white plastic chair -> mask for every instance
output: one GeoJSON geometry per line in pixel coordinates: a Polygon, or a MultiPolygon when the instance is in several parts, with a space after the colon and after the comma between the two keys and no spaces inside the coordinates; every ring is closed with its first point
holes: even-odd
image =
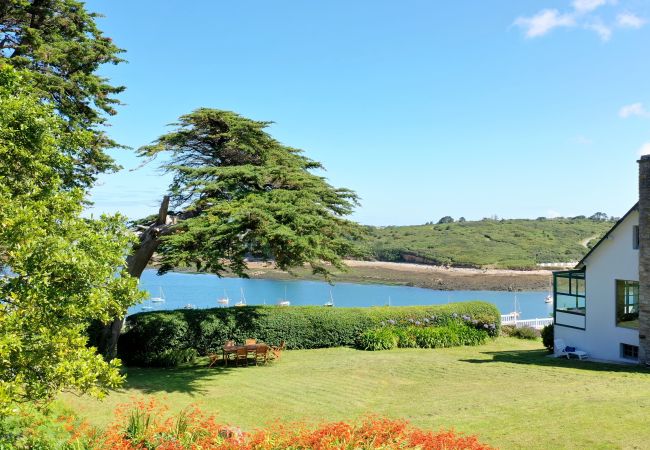
{"type": "Polygon", "coordinates": [[[588,354],[586,352],[579,350],[570,351],[566,351],[566,345],[562,339],[554,339],[554,349],[555,353],[558,357],[565,356],[569,359],[571,355],[577,356],[580,360],[588,358],[588,354]]]}

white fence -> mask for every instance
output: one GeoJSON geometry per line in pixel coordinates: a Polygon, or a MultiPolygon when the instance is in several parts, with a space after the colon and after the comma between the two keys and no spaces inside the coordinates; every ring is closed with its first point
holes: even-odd
{"type": "Polygon", "coordinates": [[[510,313],[512,314],[501,315],[501,325],[513,325],[516,327],[530,327],[536,329],[540,329],[549,324],[553,324],[553,318],[539,318],[522,320],[518,319],[518,314],[510,313]]]}

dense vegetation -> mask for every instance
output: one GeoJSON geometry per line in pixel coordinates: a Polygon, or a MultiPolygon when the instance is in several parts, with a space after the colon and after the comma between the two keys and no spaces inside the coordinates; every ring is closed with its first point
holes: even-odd
{"type": "Polygon", "coordinates": [[[116,409],[114,422],[105,428],[97,429],[71,414],[52,414],[49,418],[37,411],[23,409],[19,415],[0,421],[0,431],[6,437],[0,448],[25,449],[62,449],[129,450],[152,449],[179,450],[185,449],[262,450],[309,449],[386,449],[390,448],[428,450],[487,450],[492,448],[482,443],[474,436],[467,436],[451,431],[425,431],[409,425],[406,421],[370,416],[356,420],[308,425],[302,422],[288,423],[278,423],[246,433],[237,427],[220,423],[216,417],[204,413],[195,406],[171,415],[166,406],[153,401],[137,400],[116,409]]]}
{"type": "Polygon", "coordinates": [[[242,342],[247,338],[255,338],[271,345],[277,345],[283,340],[290,349],[319,348],[354,345],[357,338],[363,331],[378,327],[391,321],[420,321],[466,316],[483,324],[494,324],[493,328],[487,331],[493,335],[499,334],[500,313],[494,305],[482,302],[464,302],[443,305],[408,307],[346,308],[300,307],[283,308],[274,306],[253,306],[238,308],[224,308],[146,312],[127,317],[126,331],[119,341],[118,354],[127,365],[150,366],[175,366],[193,352],[203,355],[219,351],[227,339],[242,342]]]}
{"type": "Polygon", "coordinates": [[[367,227],[368,239],[365,244],[367,256],[378,260],[396,262],[415,262],[463,267],[488,268],[531,269],[542,263],[554,263],[578,261],[612,225],[612,221],[581,218],[540,219],[534,220],[527,219],[463,221],[411,226],[367,227]]]}

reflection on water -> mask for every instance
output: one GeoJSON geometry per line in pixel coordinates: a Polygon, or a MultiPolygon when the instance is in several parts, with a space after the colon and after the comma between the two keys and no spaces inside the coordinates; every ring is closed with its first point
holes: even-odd
{"type": "Polygon", "coordinates": [[[161,287],[165,298],[165,303],[146,301],[129,309],[129,314],[146,310],[179,309],[188,304],[201,308],[211,308],[219,306],[217,301],[225,295],[229,297],[231,306],[240,301],[242,289],[247,305],[275,304],[286,296],[292,306],[301,305],[323,305],[330,301],[330,289],[336,307],[363,307],[387,305],[390,301],[391,306],[424,305],[473,300],[481,300],[494,303],[504,315],[514,310],[515,295],[522,319],[548,317],[552,312],[552,305],[544,302],[547,292],[462,291],[441,291],[411,287],[365,284],[341,283],[330,285],[324,282],[304,281],[249,280],[236,278],[220,278],[214,275],[202,274],[170,273],[163,276],[157,276],[155,270],[146,270],[141,277],[141,288],[149,291],[153,297],[159,297],[161,287]]]}

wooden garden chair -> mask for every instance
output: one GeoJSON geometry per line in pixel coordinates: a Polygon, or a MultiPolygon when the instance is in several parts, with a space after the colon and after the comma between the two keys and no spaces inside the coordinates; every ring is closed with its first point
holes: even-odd
{"type": "Polygon", "coordinates": [[[256,366],[259,362],[263,362],[265,364],[266,364],[268,359],[269,348],[267,345],[261,344],[263,345],[258,345],[256,349],[255,350],[255,362],[256,366]]]}
{"type": "Polygon", "coordinates": [[[256,339],[252,338],[250,339],[246,339],[245,341],[245,345],[255,345],[256,343],[256,339]]]}
{"type": "Polygon", "coordinates": [[[275,347],[275,346],[270,349],[275,359],[279,359],[281,355],[282,351],[284,351],[286,346],[286,342],[282,339],[279,346],[275,347]]]}
{"type": "Polygon", "coordinates": [[[248,352],[246,348],[244,347],[240,347],[242,348],[237,348],[236,353],[236,363],[238,367],[242,361],[245,366],[249,365],[248,364],[248,352]]]}

